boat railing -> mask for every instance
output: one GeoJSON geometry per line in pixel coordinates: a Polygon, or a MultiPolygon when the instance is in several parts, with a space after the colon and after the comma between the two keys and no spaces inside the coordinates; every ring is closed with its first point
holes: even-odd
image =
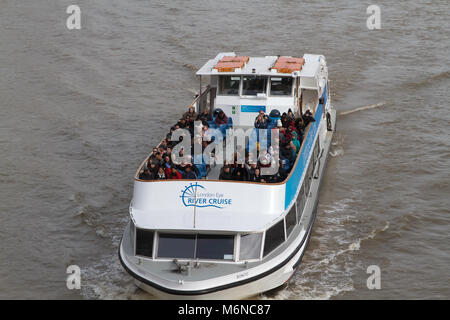
{"type": "Polygon", "coordinates": [[[211,88],[208,84],[205,88],[194,100],[191,104],[187,105],[187,109],[191,108],[189,107],[194,107],[198,113],[202,113],[208,106],[209,104],[209,109],[212,113],[214,106],[215,92],[215,88],[211,88]]]}

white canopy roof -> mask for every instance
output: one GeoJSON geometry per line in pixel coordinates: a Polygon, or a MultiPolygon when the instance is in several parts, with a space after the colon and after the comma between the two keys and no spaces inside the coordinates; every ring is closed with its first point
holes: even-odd
{"type": "MultiPolygon", "coordinates": [[[[243,75],[248,74],[269,75],[290,75],[285,73],[280,73],[273,69],[271,69],[277,60],[279,56],[250,57],[248,61],[243,68],[235,69],[235,72],[219,72],[214,68],[221,59],[226,56],[236,56],[236,52],[224,52],[218,54],[215,58],[208,61],[197,71],[196,75],[202,76],[221,75],[243,75]]],[[[320,55],[305,54],[303,57],[305,60],[305,64],[300,72],[300,76],[313,77],[317,75],[320,65],[319,61],[320,55]]]]}

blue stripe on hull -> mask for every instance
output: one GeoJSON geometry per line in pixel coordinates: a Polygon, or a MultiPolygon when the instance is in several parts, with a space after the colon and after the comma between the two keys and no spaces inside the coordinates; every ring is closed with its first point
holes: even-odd
{"type": "Polygon", "coordinates": [[[292,201],[296,198],[297,190],[303,174],[307,164],[314,145],[314,143],[322,117],[323,112],[323,108],[322,104],[319,104],[315,114],[315,120],[317,121],[311,123],[304,145],[301,151],[300,157],[294,169],[290,178],[286,183],[285,198],[285,209],[287,209],[292,201]]]}

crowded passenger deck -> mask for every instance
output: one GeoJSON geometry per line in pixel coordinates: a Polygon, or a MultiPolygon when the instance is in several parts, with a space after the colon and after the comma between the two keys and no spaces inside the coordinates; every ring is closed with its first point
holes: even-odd
{"type": "MultiPolygon", "coordinates": [[[[201,126],[201,138],[202,154],[210,143],[215,143],[214,130],[223,131],[233,127],[231,117],[227,117],[221,109],[215,109],[211,115],[207,108],[201,113],[197,113],[192,105],[187,112],[172,126],[166,136],[153,150],[139,169],[137,177],[140,181],[177,180],[194,180],[198,179],[240,181],[262,183],[276,183],[283,182],[289,174],[294,165],[302,145],[309,124],[315,120],[311,111],[307,110],[303,115],[295,117],[293,112],[289,109],[287,113],[280,114],[278,110],[272,110],[268,116],[261,109],[254,121],[254,129],[279,130],[279,152],[276,157],[274,149],[270,147],[260,155],[258,161],[252,161],[249,156],[249,143],[245,151],[245,163],[239,162],[236,154],[233,162],[226,162],[222,165],[216,163],[212,164],[206,163],[205,158],[194,162],[194,139],[191,143],[191,155],[187,157],[190,161],[175,163],[172,151],[180,141],[172,141],[172,133],[178,129],[187,129],[193,137],[195,122],[201,126]],[[278,171],[271,175],[261,175],[261,169],[272,165],[277,157],[279,160],[278,171]]],[[[178,155],[183,156],[182,149],[178,155]]]]}

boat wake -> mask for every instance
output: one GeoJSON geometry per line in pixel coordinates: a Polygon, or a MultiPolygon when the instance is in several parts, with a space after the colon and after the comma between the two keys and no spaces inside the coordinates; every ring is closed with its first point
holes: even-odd
{"type": "Polygon", "coordinates": [[[333,157],[333,158],[336,157],[344,155],[344,147],[343,149],[344,141],[344,136],[340,135],[341,134],[336,133],[334,140],[332,143],[329,151],[329,155],[333,157]]]}
{"type": "Polygon", "coordinates": [[[313,234],[310,241],[309,247],[295,276],[284,288],[274,292],[260,295],[259,299],[280,299],[321,300],[330,299],[343,293],[355,290],[352,277],[365,268],[355,254],[361,249],[362,242],[373,239],[379,234],[389,228],[389,222],[382,226],[362,235],[347,232],[351,229],[360,230],[351,226],[358,224],[357,211],[352,208],[352,204],[358,196],[359,192],[353,191],[354,198],[342,199],[329,206],[319,207],[317,225],[313,230],[313,234]]]}
{"type": "Polygon", "coordinates": [[[361,107],[356,108],[354,109],[343,111],[338,114],[340,116],[351,114],[357,112],[371,109],[383,106],[387,103],[384,102],[382,102],[380,103],[368,105],[361,107]]]}
{"type": "MultiPolygon", "coordinates": [[[[127,300],[131,299],[136,300],[147,300],[154,299],[154,297],[148,293],[138,288],[135,284],[133,278],[128,275],[122,267],[119,261],[117,254],[112,254],[110,255],[106,255],[92,264],[81,268],[82,285],[81,286],[81,293],[84,299],[118,300],[127,300]]],[[[118,251],[118,244],[116,248],[118,251]]]]}

